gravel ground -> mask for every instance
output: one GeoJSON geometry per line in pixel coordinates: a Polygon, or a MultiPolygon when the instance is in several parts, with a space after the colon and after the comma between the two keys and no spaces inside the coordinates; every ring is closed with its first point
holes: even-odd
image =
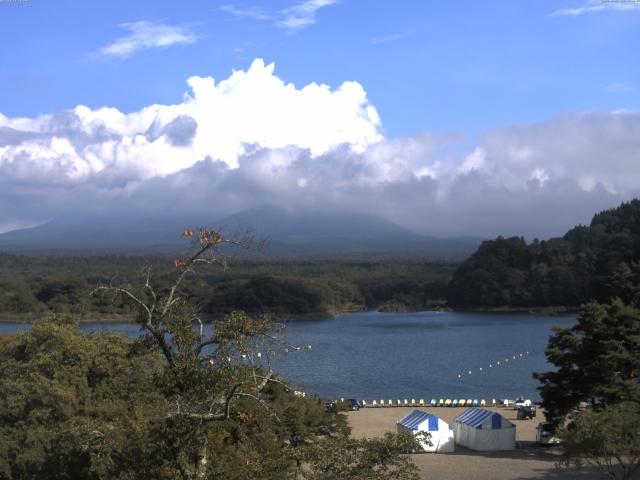
{"type": "MultiPolygon", "coordinates": [[[[516,410],[501,408],[487,408],[501,414],[516,425],[516,439],[518,447],[515,451],[499,452],[474,452],[456,444],[456,453],[442,454],[427,453],[412,455],[413,460],[420,470],[422,479],[449,480],[463,479],[474,480],[546,479],[589,480],[606,478],[592,470],[572,470],[565,468],[557,469],[556,464],[560,452],[558,448],[539,447],[535,444],[536,428],[539,421],[543,421],[544,417],[540,411],[534,420],[516,420],[516,410]]],[[[370,438],[384,435],[385,432],[393,432],[397,421],[412,411],[415,407],[390,407],[385,408],[366,408],[359,411],[347,413],[354,438],[370,438]]],[[[418,408],[437,415],[445,421],[452,424],[453,418],[463,412],[466,408],[441,408],[418,408]]]]}

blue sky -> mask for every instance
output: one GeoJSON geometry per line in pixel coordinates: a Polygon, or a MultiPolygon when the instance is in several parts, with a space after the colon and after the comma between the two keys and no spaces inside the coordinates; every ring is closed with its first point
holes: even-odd
{"type": "Polygon", "coordinates": [[[1,112],[8,116],[32,116],[85,104],[91,107],[112,106],[127,112],[155,103],[177,103],[187,89],[184,81],[193,74],[226,78],[233,69],[246,69],[256,56],[275,63],[279,77],[300,87],[314,81],[335,87],[347,79],[361,82],[379,113],[387,135],[405,135],[419,130],[476,132],[499,125],[540,120],[560,113],[598,110],[637,109],[640,105],[640,64],[637,60],[637,47],[640,35],[640,11],[626,10],[593,11],[579,15],[551,15],[562,8],[580,8],[584,0],[486,1],[410,1],[378,2],[346,0],[317,9],[314,23],[295,32],[275,25],[278,14],[296,1],[251,2],[211,1],[115,1],[101,2],[34,0],[0,4],[1,112]],[[96,52],[128,33],[122,25],[142,21],[182,28],[196,37],[192,43],[135,52],[127,58],[106,58],[96,52]],[[230,9],[273,19],[261,19],[230,13],[230,9]]]}
{"type": "Polygon", "coordinates": [[[0,233],[63,216],[117,209],[164,214],[200,210],[211,218],[266,204],[296,208],[346,209],[379,215],[416,231],[434,235],[558,235],[577,223],[586,223],[594,213],[640,195],[640,64],[637,52],[640,39],[640,3],[627,0],[543,0],[423,1],[305,0],[138,1],[0,0],[0,233]]]}

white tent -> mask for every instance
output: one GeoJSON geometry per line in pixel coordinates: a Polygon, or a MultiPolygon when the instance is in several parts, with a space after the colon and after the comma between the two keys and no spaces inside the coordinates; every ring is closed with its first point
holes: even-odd
{"type": "Polygon", "coordinates": [[[431,445],[421,440],[420,443],[424,450],[430,452],[454,452],[454,433],[452,427],[437,416],[424,411],[416,410],[397,422],[396,429],[397,433],[406,432],[410,432],[415,435],[421,432],[427,432],[431,435],[429,441],[431,445]]]}
{"type": "Polygon", "coordinates": [[[479,408],[470,408],[454,419],[456,423],[455,428],[455,442],[472,450],[481,451],[511,450],[515,449],[515,445],[516,429],[514,425],[499,414],[494,412],[479,408]]]}

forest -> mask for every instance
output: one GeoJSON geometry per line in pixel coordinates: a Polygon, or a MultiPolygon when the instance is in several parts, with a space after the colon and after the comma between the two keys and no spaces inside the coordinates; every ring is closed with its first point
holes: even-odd
{"type": "Polygon", "coordinates": [[[556,306],[575,307],[593,300],[604,301],[612,294],[609,278],[612,274],[625,275],[637,273],[640,268],[637,262],[640,257],[640,200],[636,199],[615,208],[596,214],[588,226],[575,226],[562,237],[528,243],[522,237],[502,238],[483,242],[477,251],[457,268],[448,287],[447,294],[448,303],[455,308],[534,307],[556,306]]]}
{"type": "MultiPolygon", "coordinates": [[[[206,265],[184,283],[185,294],[205,314],[218,317],[237,309],[252,313],[264,312],[282,318],[322,318],[348,311],[379,308],[384,310],[407,311],[438,307],[444,303],[447,284],[455,268],[454,264],[421,262],[344,262],[332,261],[286,262],[252,261],[232,258],[226,270],[218,265],[206,265]]],[[[0,253],[0,312],[4,320],[28,320],[45,316],[51,313],[68,313],[76,315],[84,322],[98,319],[123,320],[131,319],[134,310],[120,299],[108,302],[88,295],[99,284],[128,285],[141,282],[150,270],[160,285],[168,286],[175,271],[174,261],[165,257],[105,256],[86,257],[52,256],[47,257],[27,256],[0,253]]]]}

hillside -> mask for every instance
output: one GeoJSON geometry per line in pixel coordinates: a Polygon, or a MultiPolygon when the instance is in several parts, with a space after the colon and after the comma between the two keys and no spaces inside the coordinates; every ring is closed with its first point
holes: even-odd
{"type": "Polygon", "coordinates": [[[595,215],[589,226],[578,226],[570,230],[562,237],[528,243],[521,237],[503,238],[483,242],[477,251],[456,269],[449,286],[448,301],[453,306],[461,308],[576,306],[591,300],[605,300],[610,290],[607,278],[619,267],[619,274],[632,275],[632,269],[637,271],[640,258],[640,200],[635,199],[614,209],[604,211],[595,215]]]}

